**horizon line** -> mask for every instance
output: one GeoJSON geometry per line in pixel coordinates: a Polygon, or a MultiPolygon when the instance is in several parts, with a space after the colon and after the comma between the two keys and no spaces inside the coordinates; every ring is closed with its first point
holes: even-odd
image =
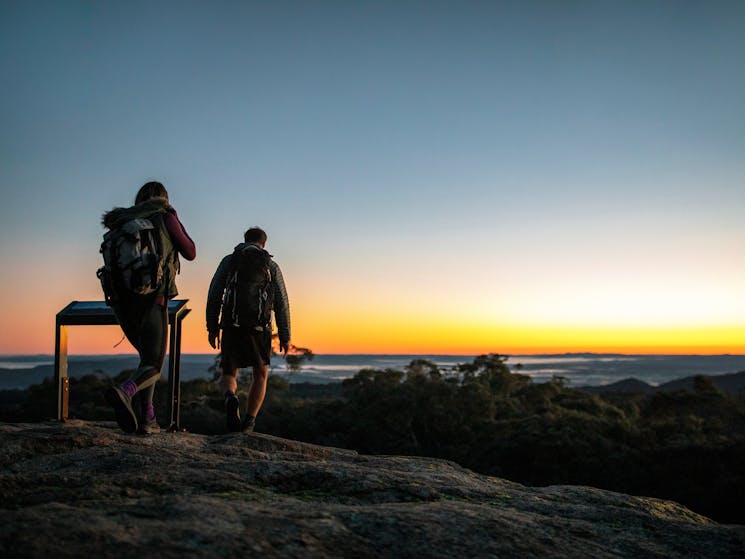
{"type": "MultiPolygon", "coordinates": [[[[314,356],[356,356],[360,355],[371,356],[416,356],[421,355],[459,357],[475,357],[493,354],[509,357],[552,356],[591,355],[605,356],[609,355],[628,356],[722,356],[745,357],[745,353],[732,353],[728,352],[708,353],[695,352],[691,353],[645,352],[640,353],[611,351],[604,352],[600,351],[555,351],[551,352],[519,353],[486,352],[482,353],[395,353],[390,352],[328,353],[313,353],[314,356]]],[[[79,357],[137,357],[137,352],[129,353],[68,353],[68,357],[72,356],[79,357]]],[[[15,354],[0,354],[0,359],[19,357],[42,357],[54,359],[54,353],[31,353],[25,354],[17,353],[15,354]]],[[[188,355],[209,356],[217,357],[219,353],[180,352],[182,356],[188,355]]]]}

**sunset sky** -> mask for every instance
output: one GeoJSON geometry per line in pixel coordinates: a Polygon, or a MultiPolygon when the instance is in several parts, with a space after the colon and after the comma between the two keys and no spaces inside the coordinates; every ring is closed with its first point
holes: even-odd
{"type": "MultiPolygon", "coordinates": [[[[0,6],[0,317],[0,354],[53,353],[55,313],[70,301],[102,299],[95,272],[100,265],[101,214],[112,207],[131,204],[138,187],[147,180],[162,180],[198,249],[197,261],[183,263],[178,285],[194,312],[185,321],[184,351],[207,353],[204,311],[206,291],[217,264],[254,224],[267,229],[270,249],[285,274],[292,310],[293,341],[318,353],[527,353],[581,351],[745,354],[745,2],[475,1],[210,1],[0,1],[0,6]]],[[[116,327],[72,329],[69,346],[72,353],[131,352],[116,327]]]]}

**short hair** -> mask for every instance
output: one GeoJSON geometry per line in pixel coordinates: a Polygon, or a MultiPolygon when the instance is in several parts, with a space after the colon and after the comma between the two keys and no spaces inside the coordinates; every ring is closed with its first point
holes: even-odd
{"type": "Polygon", "coordinates": [[[151,181],[144,184],[139,190],[135,199],[135,204],[139,204],[153,198],[163,198],[168,202],[168,194],[166,189],[162,183],[155,181],[151,181]]]}
{"type": "Polygon", "coordinates": [[[250,227],[244,234],[244,241],[247,243],[260,243],[258,244],[266,243],[267,235],[264,230],[258,227],[250,227]]]}

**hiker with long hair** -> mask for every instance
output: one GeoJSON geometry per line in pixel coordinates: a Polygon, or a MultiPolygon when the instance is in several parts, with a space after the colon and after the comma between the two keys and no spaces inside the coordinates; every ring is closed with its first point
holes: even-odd
{"type": "Polygon", "coordinates": [[[115,412],[117,423],[127,433],[149,434],[161,431],[155,416],[153,401],[155,385],[160,376],[165,356],[168,326],[167,302],[178,294],[175,277],[180,271],[179,255],[192,262],[196,256],[196,247],[169,202],[168,194],[162,183],[153,181],[145,184],[138,190],[133,207],[115,208],[103,215],[102,223],[109,230],[110,242],[105,235],[102,250],[107,265],[100,272],[107,301],[111,306],[126,337],[139,354],[139,366],[128,380],[107,390],[104,396],[115,412]],[[133,407],[132,399],[138,392],[141,406],[139,418],[133,407]],[[128,256],[135,263],[133,252],[138,259],[136,264],[121,262],[128,256]],[[119,234],[122,229],[129,235],[119,234]]]}

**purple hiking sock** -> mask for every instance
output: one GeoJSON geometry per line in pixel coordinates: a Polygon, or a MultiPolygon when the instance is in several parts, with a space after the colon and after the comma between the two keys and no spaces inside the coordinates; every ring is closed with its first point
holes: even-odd
{"type": "Polygon", "coordinates": [[[132,380],[128,380],[120,384],[119,388],[126,394],[131,398],[137,391],[137,387],[136,383],[132,380]]]}
{"type": "Polygon", "coordinates": [[[152,400],[150,401],[144,402],[142,407],[144,416],[148,422],[153,420],[155,418],[154,405],[152,400]]]}

